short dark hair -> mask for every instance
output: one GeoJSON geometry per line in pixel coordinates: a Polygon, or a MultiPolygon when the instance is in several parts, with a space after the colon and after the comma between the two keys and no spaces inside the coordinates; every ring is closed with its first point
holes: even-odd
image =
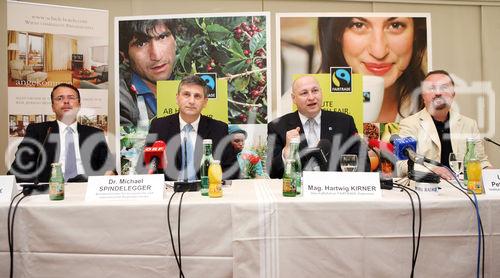
{"type": "Polygon", "coordinates": [[[175,38],[175,33],[176,19],[152,19],[148,20],[139,20],[119,21],[119,51],[122,52],[126,59],[128,57],[129,42],[135,37],[141,40],[147,40],[150,38],[150,34],[155,28],[159,24],[163,24],[171,31],[175,38]]]}
{"type": "Polygon", "coordinates": [[[453,79],[450,75],[446,70],[441,70],[442,69],[438,70],[434,70],[429,72],[425,75],[424,80],[431,75],[438,74],[446,75],[451,81],[452,85],[454,86],[455,84],[453,79]]]}
{"type": "Polygon", "coordinates": [[[204,80],[200,77],[196,75],[190,75],[183,77],[180,83],[179,84],[177,94],[179,94],[182,87],[182,86],[187,85],[198,85],[202,87],[203,88],[204,96],[206,99],[208,97],[208,93],[209,89],[207,86],[206,81],[204,80]]]}
{"type": "Polygon", "coordinates": [[[73,90],[77,94],[78,102],[80,102],[80,93],[78,89],[74,86],[72,84],[66,83],[60,83],[53,88],[51,92],[51,102],[53,105],[53,94],[55,91],[57,89],[61,87],[69,88],[73,90]]]}

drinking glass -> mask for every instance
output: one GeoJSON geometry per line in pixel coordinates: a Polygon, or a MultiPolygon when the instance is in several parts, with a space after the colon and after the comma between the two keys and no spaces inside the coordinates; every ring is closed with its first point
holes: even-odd
{"type": "Polygon", "coordinates": [[[449,163],[450,167],[458,178],[463,171],[463,161],[464,157],[462,154],[458,153],[450,153],[449,156],[449,163]]]}
{"type": "Polygon", "coordinates": [[[341,154],[340,162],[341,168],[343,172],[354,172],[357,170],[358,162],[357,155],[349,154],[343,154],[342,156],[341,154]]]}

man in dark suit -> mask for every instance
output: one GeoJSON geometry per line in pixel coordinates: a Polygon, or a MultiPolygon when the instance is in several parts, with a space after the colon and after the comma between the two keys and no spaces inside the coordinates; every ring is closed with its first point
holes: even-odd
{"type": "Polygon", "coordinates": [[[233,150],[230,143],[231,138],[228,134],[228,128],[227,124],[210,118],[201,114],[201,110],[206,106],[208,99],[208,90],[204,80],[197,76],[191,75],[183,78],[180,82],[176,96],[176,101],[179,108],[179,113],[173,114],[166,117],[154,119],[151,123],[148,136],[146,140],[146,144],[150,144],[156,140],[161,140],[167,143],[167,168],[164,170],[167,180],[195,180],[200,178],[199,170],[203,153],[203,148],[202,143],[203,139],[212,139],[213,159],[220,160],[224,179],[233,179],[239,177],[239,167],[236,158],[236,154],[233,150]]]}
{"type": "Polygon", "coordinates": [[[31,182],[35,181],[46,182],[50,179],[51,171],[51,163],[56,162],[62,163],[62,168],[65,180],[72,180],[85,181],[86,177],[91,175],[114,174],[114,162],[108,147],[102,130],[77,123],[76,119],[80,108],[80,94],[77,88],[70,84],[62,83],[53,88],[51,95],[52,108],[57,120],[28,125],[25,136],[19,146],[8,174],[15,175],[17,182],[31,182]]]}
{"type": "MultiPolygon", "coordinates": [[[[316,79],[311,76],[303,76],[294,81],[292,88],[292,99],[298,110],[294,112],[287,114],[275,120],[268,124],[268,143],[267,168],[271,178],[282,178],[284,170],[284,161],[288,158],[291,139],[295,137],[300,137],[299,152],[303,155],[303,150],[317,146],[319,140],[328,140],[331,144],[330,154],[328,158],[328,169],[331,171],[340,171],[340,163],[339,162],[341,154],[354,154],[358,155],[358,171],[369,171],[368,157],[365,149],[360,149],[360,138],[357,134],[357,130],[352,117],[343,113],[327,111],[321,109],[322,101],[322,94],[321,89],[316,79]]],[[[309,161],[305,161],[305,157],[301,154],[301,163],[303,168],[307,165],[309,161]]]]}

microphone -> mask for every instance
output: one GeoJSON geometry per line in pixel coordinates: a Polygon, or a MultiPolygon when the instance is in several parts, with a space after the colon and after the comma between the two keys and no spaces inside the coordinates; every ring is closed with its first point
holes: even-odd
{"type": "Polygon", "coordinates": [[[500,144],[487,137],[484,137],[484,140],[494,144],[500,147],[500,144]]]}
{"type": "Polygon", "coordinates": [[[393,153],[394,151],[394,146],[393,144],[376,139],[369,139],[368,144],[369,148],[378,156],[380,162],[379,173],[380,183],[381,189],[393,190],[393,174],[395,166],[396,158],[393,153]]]}
{"type": "Polygon", "coordinates": [[[147,166],[148,166],[148,170],[147,174],[153,174],[158,173],[158,170],[166,169],[167,165],[166,152],[165,153],[166,148],[166,144],[163,140],[158,140],[153,143],[153,145],[144,148],[144,160],[147,166]]]}
{"type": "Polygon", "coordinates": [[[305,149],[303,154],[304,160],[304,161],[309,162],[312,158],[317,164],[317,166],[313,167],[312,171],[313,170],[318,170],[317,167],[318,165],[320,171],[328,171],[328,159],[327,159],[330,153],[331,147],[332,145],[330,141],[325,139],[320,139],[322,140],[319,140],[316,147],[310,148],[305,149]]]}
{"type": "MultiPolygon", "coordinates": [[[[23,189],[22,191],[24,196],[30,195],[32,195],[31,194],[33,190],[44,191],[48,189],[48,184],[39,184],[39,175],[36,175],[33,184],[27,183],[29,184],[22,184],[23,189]]],[[[52,130],[52,127],[49,126],[47,130],[46,134],[42,143],[41,148],[37,156],[36,162],[35,165],[35,172],[39,167],[39,166],[41,155],[44,150],[45,145],[52,130]]]]}
{"type": "Polygon", "coordinates": [[[399,135],[395,134],[390,137],[390,141],[394,146],[394,153],[399,160],[404,160],[408,159],[415,163],[423,165],[424,162],[437,166],[444,166],[440,162],[429,159],[422,155],[416,153],[416,148],[417,142],[414,138],[410,137],[402,138],[399,135]]]}
{"type": "Polygon", "coordinates": [[[420,155],[415,152],[417,142],[414,138],[410,137],[402,138],[399,135],[395,134],[390,137],[390,141],[394,146],[394,153],[399,160],[409,160],[408,165],[408,175],[409,179],[419,182],[435,183],[439,183],[440,179],[439,175],[432,173],[426,173],[413,170],[413,164],[415,163],[423,165],[427,163],[437,166],[443,166],[440,162],[432,160],[420,155]]]}

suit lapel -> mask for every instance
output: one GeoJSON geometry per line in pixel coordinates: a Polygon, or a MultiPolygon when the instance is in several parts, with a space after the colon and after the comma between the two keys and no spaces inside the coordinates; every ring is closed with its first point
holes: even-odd
{"type": "Polygon", "coordinates": [[[334,130],[333,123],[335,122],[334,119],[327,118],[327,113],[324,112],[326,111],[322,111],[321,118],[321,124],[320,139],[325,139],[331,141],[334,134],[334,130]]]}
{"type": "MultiPolygon", "coordinates": [[[[47,152],[47,160],[50,166],[50,163],[55,162],[59,160],[60,146],[60,137],[59,132],[60,134],[59,127],[57,121],[52,121],[50,125],[52,129],[51,133],[50,133],[46,143],[45,148],[47,152]]],[[[45,137],[46,136],[46,132],[45,130],[43,137],[45,137]]],[[[39,142],[43,144],[43,141],[39,142]]]]}
{"type": "MultiPolygon", "coordinates": [[[[295,111],[291,119],[287,124],[287,128],[286,131],[293,129],[297,128],[295,127],[300,127],[300,133],[299,131],[300,137],[299,151],[300,150],[302,150],[308,147],[308,146],[304,131],[304,127],[303,127],[299,116],[298,111],[295,111]]],[[[286,139],[286,133],[285,135],[285,141],[286,139]]]]}
{"type": "Polygon", "coordinates": [[[431,116],[425,108],[419,116],[420,126],[429,137],[439,150],[441,150],[441,145],[437,131],[432,118],[431,116]]]}
{"type": "Polygon", "coordinates": [[[463,124],[462,118],[459,114],[452,110],[450,110],[450,121],[449,119],[450,125],[450,138],[452,146],[452,151],[456,153],[460,153],[464,155],[465,151],[462,147],[463,145],[459,143],[457,136],[457,135],[462,134],[463,124]]]}
{"type": "Polygon", "coordinates": [[[195,167],[198,165],[196,165],[200,160],[201,162],[201,158],[203,151],[203,144],[202,140],[209,137],[208,136],[209,130],[208,126],[208,122],[207,118],[206,118],[201,115],[200,120],[198,125],[197,134],[195,145],[194,159],[195,167]]]}

